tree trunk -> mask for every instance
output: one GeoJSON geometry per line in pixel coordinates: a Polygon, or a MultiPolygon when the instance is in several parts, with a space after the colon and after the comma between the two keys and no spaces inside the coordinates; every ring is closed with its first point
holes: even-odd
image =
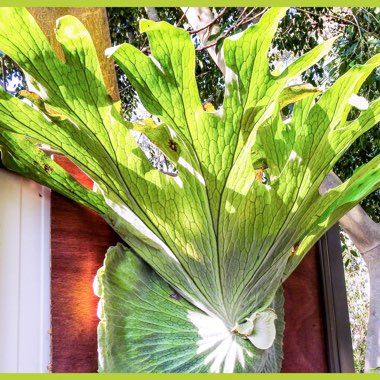
{"type": "MultiPolygon", "coordinates": [[[[367,332],[366,345],[365,372],[380,366],[380,224],[373,222],[362,208],[358,205],[338,221],[360,252],[367,266],[369,275],[370,287],[370,306],[367,332]]],[[[334,187],[339,186],[342,182],[332,171],[326,178],[319,190],[323,193],[334,187]]]]}
{"type": "Polygon", "coordinates": [[[115,68],[113,60],[106,58],[104,53],[105,49],[111,47],[111,42],[107,14],[105,8],[28,8],[29,12],[33,15],[42,30],[48,38],[54,50],[60,59],[64,60],[63,52],[59,43],[56,39],[54,31],[57,19],[68,14],[77,17],[84,25],[89,32],[93,40],[97,53],[103,75],[104,81],[110,95],[114,101],[119,101],[119,95],[115,68]]]}
{"type": "Polygon", "coordinates": [[[149,19],[156,22],[160,21],[156,8],[152,7],[145,7],[145,10],[149,19]]]}
{"type": "Polygon", "coordinates": [[[363,256],[368,268],[370,285],[370,299],[369,318],[366,343],[367,347],[366,347],[365,370],[367,372],[376,368],[377,368],[376,372],[380,372],[380,317],[380,246],[378,246],[368,252],[363,256]]]}
{"type": "MultiPolygon", "coordinates": [[[[198,30],[211,23],[215,19],[209,7],[181,7],[182,10],[186,16],[188,21],[194,30],[198,30]]],[[[204,29],[197,33],[197,34],[204,46],[207,46],[208,40],[211,35],[217,33],[221,28],[216,24],[212,24],[212,26],[204,29]]],[[[213,46],[207,49],[210,55],[223,74],[225,73],[225,67],[223,55],[222,50],[217,53],[215,48],[217,47],[213,46]]]]}

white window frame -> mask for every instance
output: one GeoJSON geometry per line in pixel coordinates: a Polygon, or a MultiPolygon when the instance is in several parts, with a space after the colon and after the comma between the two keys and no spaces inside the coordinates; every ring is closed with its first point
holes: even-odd
{"type": "Polygon", "coordinates": [[[16,373],[34,373],[47,372],[50,360],[50,261],[50,190],[36,183],[0,168],[0,343],[0,372],[16,373]]]}

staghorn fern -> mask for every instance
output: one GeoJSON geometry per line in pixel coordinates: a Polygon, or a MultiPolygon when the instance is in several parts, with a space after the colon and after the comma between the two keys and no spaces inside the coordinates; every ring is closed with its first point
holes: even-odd
{"type": "Polygon", "coordinates": [[[354,96],[374,68],[380,65],[380,54],[363,65],[354,67],[324,93],[309,86],[286,86],[289,82],[317,62],[331,50],[334,39],[323,43],[291,64],[280,74],[270,73],[267,56],[278,22],[287,10],[274,8],[265,13],[259,23],[240,34],[225,40],[223,48],[226,66],[226,89],[222,109],[202,108],[195,79],[195,50],[187,32],[163,22],[141,21],[140,29],[148,35],[152,57],[148,57],[128,43],[108,50],[127,75],[146,109],[163,121],[157,125],[150,120],[140,123],[125,122],[107,94],[91,38],[80,22],[72,16],[59,18],[55,35],[65,52],[65,63],[58,59],[32,17],[23,8],[1,8],[0,13],[0,48],[28,73],[34,90],[22,93],[38,106],[33,108],[0,89],[0,144],[3,164],[8,168],[37,181],[98,212],[120,235],[131,249],[119,246],[109,249],[104,268],[99,270],[97,291],[101,299],[99,334],[99,371],[116,372],[265,372],[280,371],[283,327],[283,305],[281,285],[320,236],[350,209],[380,185],[379,156],[361,168],[345,183],[321,196],[318,189],[327,174],[339,158],[356,139],[380,120],[380,99],[368,104],[354,96]],[[93,192],[83,187],[39,149],[40,142],[60,151],[94,180],[96,188],[93,192]],[[143,132],[177,169],[177,175],[166,175],[153,167],[132,136],[131,130],[143,132]],[[295,103],[291,120],[285,123],[281,117],[281,107],[295,103]],[[363,109],[358,118],[350,123],[346,121],[352,103],[363,109]]]}

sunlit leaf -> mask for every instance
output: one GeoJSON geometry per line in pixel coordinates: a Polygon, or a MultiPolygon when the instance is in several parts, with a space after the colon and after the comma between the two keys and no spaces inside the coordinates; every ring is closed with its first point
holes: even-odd
{"type": "Polygon", "coordinates": [[[311,67],[330,51],[335,38],[323,42],[274,75],[269,69],[268,53],[279,22],[286,12],[284,8],[272,8],[263,15],[259,22],[240,33],[224,40],[223,51],[226,66],[224,102],[220,108],[201,103],[195,77],[195,49],[188,32],[164,22],[141,21],[140,30],[148,36],[151,55],[146,55],[128,43],[107,50],[127,76],[146,109],[156,118],[134,123],[122,120],[119,105],[113,103],[107,93],[91,37],[80,22],[69,15],[57,21],[56,36],[65,53],[64,63],[57,58],[44,35],[28,12],[21,8],[0,8],[0,48],[29,74],[34,90],[27,94],[36,104],[37,110],[0,89],[0,130],[2,158],[5,166],[51,187],[67,196],[98,211],[132,249],[126,253],[119,247],[116,254],[110,253],[100,277],[103,310],[99,344],[102,371],[194,371],[228,372],[233,371],[279,371],[283,317],[281,303],[276,296],[284,278],[288,276],[319,237],[344,214],[380,185],[379,156],[360,168],[344,184],[320,196],[319,187],[336,162],[356,139],[380,120],[380,100],[366,104],[357,94],[365,80],[380,63],[380,54],[362,65],[354,66],[323,93],[309,85],[288,86],[290,82],[311,67]],[[87,191],[39,150],[37,143],[43,143],[58,150],[83,170],[95,183],[96,191],[87,191]],[[176,167],[176,175],[168,175],[154,168],[134,138],[137,132],[144,134],[176,167]],[[291,119],[283,120],[281,108],[294,103],[291,119]],[[358,108],[358,119],[348,122],[347,118],[353,106],[358,108]],[[205,348],[212,326],[216,329],[213,344],[205,348]],[[180,302],[169,297],[172,291],[181,296],[180,302]],[[150,331],[154,324],[168,329],[150,331]],[[172,350],[178,344],[182,350],[172,350]]]}

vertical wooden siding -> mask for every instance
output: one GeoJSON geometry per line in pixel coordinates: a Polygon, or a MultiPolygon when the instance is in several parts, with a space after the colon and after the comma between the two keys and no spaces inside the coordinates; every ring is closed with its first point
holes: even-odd
{"type": "Polygon", "coordinates": [[[0,322],[0,372],[47,372],[50,358],[50,247],[50,191],[34,182],[0,168],[0,322]]]}

